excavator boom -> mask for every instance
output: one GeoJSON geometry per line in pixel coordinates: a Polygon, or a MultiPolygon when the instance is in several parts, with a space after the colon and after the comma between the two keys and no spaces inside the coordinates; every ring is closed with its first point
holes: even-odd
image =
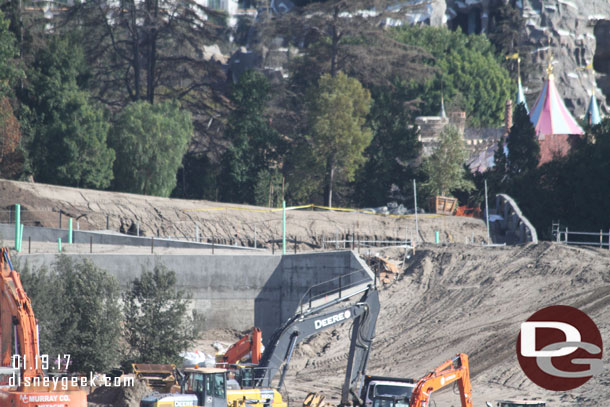
{"type": "Polygon", "coordinates": [[[274,332],[264,352],[259,365],[258,386],[269,387],[276,374],[281,373],[277,388],[281,388],[292,354],[296,345],[305,339],[323,330],[331,328],[343,322],[353,321],[352,335],[348,359],[345,381],[342,391],[341,405],[349,405],[350,394],[357,399],[357,388],[365,372],[375,331],[376,323],[380,308],[378,290],[373,286],[369,286],[358,302],[330,311],[326,305],[311,309],[306,312],[297,314],[288,320],[284,325],[274,332]]]}
{"type": "Polygon", "coordinates": [[[254,364],[258,364],[261,358],[262,340],[262,334],[259,328],[254,327],[251,333],[243,337],[228,348],[223,357],[223,363],[230,364],[238,363],[239,361],[250,353],[251,355],[251,362],[254,364]]]}
{"type": "Polygon", "coordinates": [[[470,381],[468,355],[461,353],[452,359],[448,360],[419,380],[411,396],[410,407],[428,407],[431,393],[457,381],[460,393],[461,407],[473,407],[472,396],[472,389],[470,381]]]}

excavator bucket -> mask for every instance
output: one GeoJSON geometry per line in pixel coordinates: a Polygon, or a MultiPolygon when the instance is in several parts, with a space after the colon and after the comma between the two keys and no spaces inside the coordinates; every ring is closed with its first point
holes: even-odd
{"type": "Polygon", "coordinates": [[[324,407],[325,403],[324,401],[325,399],[325,395],[321,393],[310,392],[306,397],[303,403],[303,407],[324,407]]]}

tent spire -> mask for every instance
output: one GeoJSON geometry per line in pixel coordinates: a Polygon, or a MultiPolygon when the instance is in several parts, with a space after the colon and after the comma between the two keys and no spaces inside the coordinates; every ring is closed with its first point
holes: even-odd
{"type": "Polygon", "coordinates": [[[591,126],[597,125],[601,123],[601,117],[599,109],[595,95],[594,89],[592,89],[592,93],[585,117],[587,123],[591,126]]]}

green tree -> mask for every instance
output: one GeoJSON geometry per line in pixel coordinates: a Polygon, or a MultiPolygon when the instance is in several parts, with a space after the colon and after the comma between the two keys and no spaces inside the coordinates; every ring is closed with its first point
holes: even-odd
{"type": "Polygon", "coordinates": [[[399,41],[422,48],[434,56],[427,63],[440,73],[437,77],[424,83],[413,85],[412,96],[423,101],[421,107],[423,114],[438,114],[440,106],[441,92],[450,106],[466,111],[468,119],[473,126],[488,126],[501,124],[504,119],[505,103],[512,93],[513,85],[506,70],[497,59],[494,47],[484,35],[466,35],[459,31],[452,32],[445,28],[418,26],[416,27],[402,27],[393,29],[394,36],[399,41]]]}
{"type": "Polygon", "coordinates": [[[158,265],[151,271],[143,270],[140,277],[132,281],[128,289],[123,296],[124,306],[126,340],[129,346],[126,361],[145,363],[178,363],[180,352],[185,351],[194,338],[193,320],[186,314],[189,298],[185,292],[176,288],[176,273],[162,265],[158,265]]]}
{"type": "Polygon", "coordinates": [[[24,155],[21,146],[21,134],[20,125],[16,117],[14,116],[12,107],[7,97],[0,98],[0,177],[8,179],[16,178],[23,171],[24,155]]]}
{"type": "Polygon", "coordinates": [[[31,111],[32,118],[30,154],[36,181],[79,187],[107,188],[112,180],[112,164],[115,158],[114,153],[107,145],[108,122],[103,110],[92,101],[89,94],[79,86],[85,81],[86,67],[82,51],[78,44],[68,38],[54,37],[49,46],[38,53],[30,74],[31,83],[24,95],[23,101],[31,111]]]}
{"type": "Polygon", "coordinates": [[[461,190],[466,191],[474,189],[474,184],[466,178],[467,173],[464,164],[468,156],[464,144],[462,136],[454,126],[448,125],[441,131],[439,144],[435,147],[431,156],[427,158],[424,164],[424,172],[427,174],[428,180],[423,186],[431,195],[447,195],[453,190],[461,190]]]}
{"type": "Polygon", "coordinates": [[[354,200],[363,206],[376,206],[385,204],[390,199],[395,197],[390,195],[393,188],[401,192],[410,191],[412,180],[415,174],[415,161],[418,157],[421,150],[421,144],[418,140],[418,129],[412,125],[414,112],[406,107],[407,97],[403,83],[399,83],[393,88],[377,88],[374,93],[374,102],[368,119],[374,135],[372,142],[365,151],[367,161],[358,172],[355,184],[354,200]]]}
{"type": "Polygon", "coordinates": [[[508,151],[507,170],[508,176],[512,178],[534,171],[537,167],[540,160],[540,147],[537,141],[535,129],[523,104],[518,104],[515,109],[513,116],[513,124],[508,135],[506,144],[508,151]]]}
{"type": "Polygon", "coordinates": [[[116,152],[117,159],[114,166],[115,181],[113,186],[116,190],[150,195],[169,196],[176,185],[176,175],[193,133],[193,129],[190,113],[181,109],[178,102],[165,102],[152,105],[148,102],[140,101],[128,105],[121,113],[115,125],[111,131],[109,142],[116,152]]]}
{"type": "Polygon", "coordinates": [[[229,123],[226,133],[228,139],[232,144],[227,150],[222,160],[222,171],[220,179],[221,191],[220,197],[223,201],[255,203],[256,187],[260,172],[268,172],[270,168],[279,166],[283,149],[283,144],[279,134],[270,126],[268,120],[264,116],[265,104],[269,98],[270,85],[262,73],[249,71],[242,75],[233,92],[233,99],[236,106],[229,119],[229,123]]]}
{"type": "Polygon", "coordinates": [[[4,13],[0,10],[0,97],[13,97],[13,90],[19,81],[25,77],[22,66],[18,61],[19,51],[16,45],[16,41],[14,35],[9,29],[10,22],[6,19],[4,13]]]}
{"type": "Polygon", "coordinates": [[[340,71],[334,78],[327,73],[321,77],[317,88],[309,99],[310,141],[313,155],[325,167],[325,204],[332,207],[333,186],[337,177],[335,173],[347,181],[352,181],[357,168],[365,161],[363,153],[372,140],[372,131],[365,126],[365,121],[371,107],[371,97],[369,91],[363,88],[357,80],[349,77],[340,71]]]}
{"type": "Polygon", "coordinates": [[[33,271],[25,265],[21,273],[21,279],[25,290],[32,302],[32,306],[39,323],[41,353],[52,354],[71,354],[71,362],[70,371],[85,372],[107,371],[117,365],[120,355],[119,348],[120,344],[122,315],[119,302],[120,296],[119,285],[115,278],[103,270],[98,268],[89,261],[76,262],[64,255],[60,255],[50,269],[43,268],[33,271]]]}

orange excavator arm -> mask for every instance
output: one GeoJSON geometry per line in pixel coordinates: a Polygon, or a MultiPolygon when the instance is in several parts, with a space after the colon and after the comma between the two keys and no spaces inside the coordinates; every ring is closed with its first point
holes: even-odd
{"type": "Polygon", "coordinates": [[[13,268],[7,248],[2,248],[0,254],[0,272],[1,276],[0,285],[0,362],[1,366],[8,367],[12,366],[11,355],[21,355],[22,377],[42,377],[43,373],[39,357],[38,327],[30,301],[23,289],[19,275],[13,268]]]}
{"type": "Polygon", "coordinates": [[[246,335],[230,347],[225,353],[223,357],[223,363],[232,364],[238,363],[239,361],[249,353],[251,353],[251,362],[257,365],[260,361],[262,351],[262,334],[259,328],[254,327],[251,333],[246,335]]]}
{"type": "Polygon", "coordinates": [[[410,402],[410,407],[428,407],[431,393],[452,383],[457,382],[459,388],[462,407],[473,407],[468,358],[466,354],[460,353],[453,358],[443,363],[437,368],[419,380],[412,394],[410,402]]]}

